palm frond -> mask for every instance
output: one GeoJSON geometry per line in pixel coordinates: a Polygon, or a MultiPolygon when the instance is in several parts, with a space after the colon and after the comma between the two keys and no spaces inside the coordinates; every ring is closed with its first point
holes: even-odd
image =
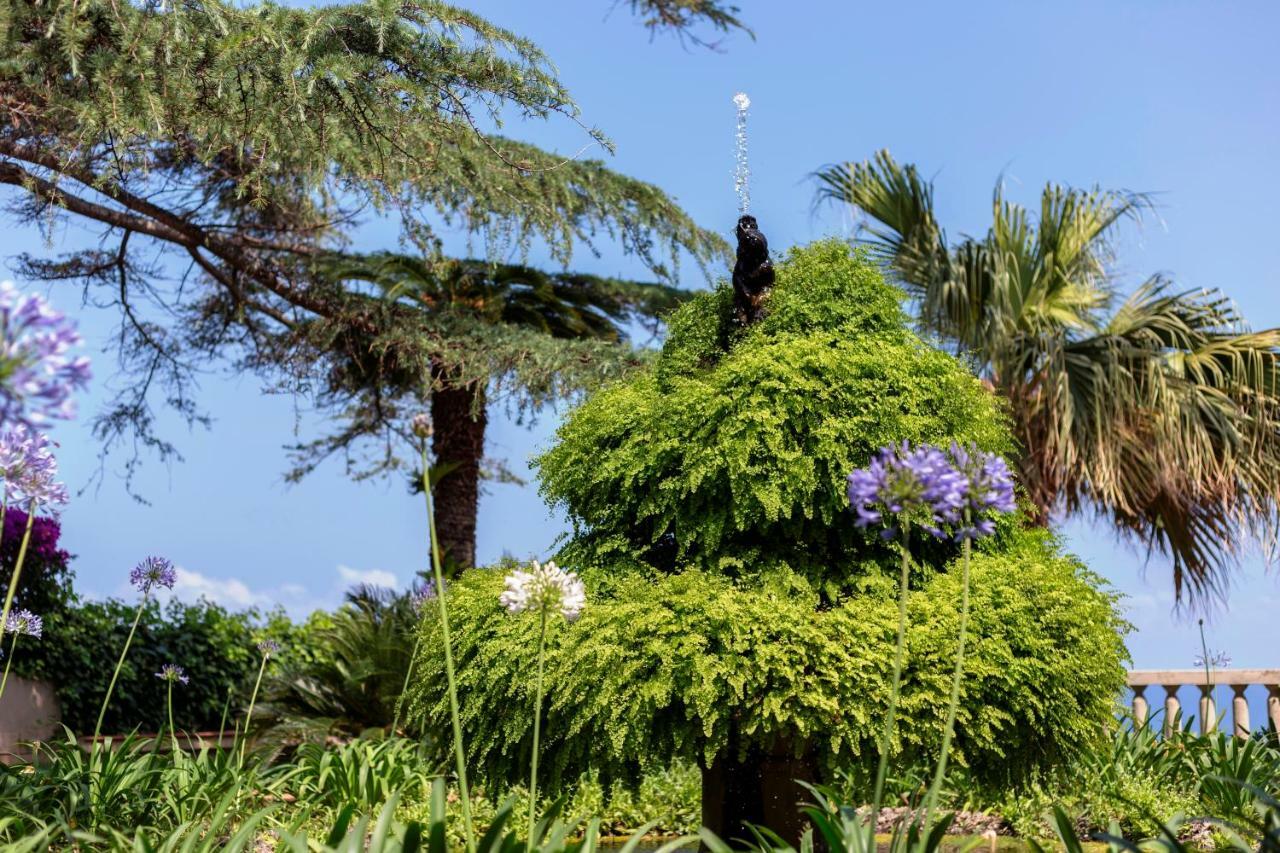
{"type": "Polygon", "coordinates": [[[868,162],[834,165],[817,172],[818,200],[851,204],[869,217],[865,242],[914,298],[920,327],[970,355],[1008,402],[1023,453],[1019,465],[1025,487],[1044,522],[1055,512],[1091,512],[1108,518],[1119,533],[1170,559],[1175,591],[1197,597],[1223,589],[1246,541],[1260,541],[1270,552],[1277,542],[1277,504],[1280,500],[1280,330],[1251,331],[1227,298],[1215,291],[1176,292],[1168,280],[1156,275],[1123,297],[1112,273],[1114,232],[1123,222],[1141,219],[1154,205],[1145,194],[1046,185],[1036,217],[1006,198],[999,184],[992,196],[992,224],[985,236],[949,243],[933,212],[933,188],[912,165],[900,165],[884,150],[868,162]]]}

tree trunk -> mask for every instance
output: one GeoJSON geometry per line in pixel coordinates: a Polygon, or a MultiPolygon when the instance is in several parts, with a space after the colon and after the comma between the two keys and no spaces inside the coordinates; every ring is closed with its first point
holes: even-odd
{"type": "Polygon", "coordinates": [[[443,558],[461,568],[475,566],[479,479],[487,419],[482,386],[472,385],[455,388],[450,387],[434,391],[431,398],[431,412],[434,428],[432,448],[435,466],[448,466],[448,472],[436,483],[434,491],[437,531],[443,558]]]}
{"type": "Polygon", "coordinates": [[[796,782],[818,783],[818,764],[808,749],[797,757],[794,742],[781,738],[768,749],[751,746],[742,759],[738,759],[736,724],[728,748],[707,768],[702,769],[702,824],[727,842],[754,839],[746,824],[768,827],[796,848],[808,823],[799,810],[800,803],[811,800],[811,794],[796,782]]]}

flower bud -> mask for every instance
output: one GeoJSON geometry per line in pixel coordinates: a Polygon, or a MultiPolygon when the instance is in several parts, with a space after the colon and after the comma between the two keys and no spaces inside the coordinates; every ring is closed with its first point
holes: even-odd
{"type": "Polygon", "coordinates": [[[417,436],[424,439],[431,437],[433,434],[433,425],[431,417],[428,413],[424,412],[413,417],[411,424],[412,431],[417,436]]]}

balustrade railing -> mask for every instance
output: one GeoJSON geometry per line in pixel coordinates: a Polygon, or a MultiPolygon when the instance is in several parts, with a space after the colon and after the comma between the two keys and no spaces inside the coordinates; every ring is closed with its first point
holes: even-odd
{"type": "Polygon", "coordinates": [[[1197,688],[1200,692],[1197,716],[1202,734],[1215,730],[1226,715],[1218,713],[1214,696],[1215,688],[1227,687],[1231,692],[1231,730],[1237,737],[1247,737],[1251,731],[1249,704],[1244,692],[1251,686],[1258,685],[1267,691],[1265,708],[1273,732],[1280,732],[1280,669],[1211,669],[1208,673],[1203,669],[1186,670],[1133,670],[1128,673],[1128,684],[1133,692],[1132,712],[1135,722],[1145,723],[1151,714],[1146,690],[1152,687],[1163,687],[1164,733],[1169,733],[1181,710],[1178,692],[1184,686],[1197,688]]]}

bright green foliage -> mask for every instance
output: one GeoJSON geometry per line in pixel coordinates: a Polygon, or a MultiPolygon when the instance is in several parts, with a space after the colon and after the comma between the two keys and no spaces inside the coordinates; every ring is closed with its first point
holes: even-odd
{"type": "MultiPolygon", "coordinates": [[[[837,764],[866,760],[873,752],[888,694],[896,624],[894,592],[886,583],[819,609],[817,597],[737,584],[730,578],[690,570],[656,578],[637,574],[613,579],[606,596],[597,596],[576,623],[553,632],[546,675],[551,694],[544,730],[544,764],[555,778],[591,767],[626,776],[673,755],[703,761],[725,748],[731,723],[758,741],[793,734],[812,739],[837,764]]],[[[1123,648],[1112,600],[1091,587],[1091,577],[1040,532],[1012,535],[1002,554],[978,554],[973,564],[972,642],[957,724],[956,748],[974,773],[989,780],[1015,776],[1054,760],[1097,737],[1123,684],[1123,648]]],[[[450,589],[455,644],[461,661],[460,698],[467,740],[474,762],[493,780],[518,778],[531,746],[531,671],[536,653],[534,621],[507,616],[498,603],[502,574],[484,570],[465,573],[450,589]]],[[[937,745],[947,697],[947,677],[958,616],[958,580],[953,573],[929,573],[912,597],[898,748],[904,761],[937,745]]],[[[432,723],[443,721],[447,706],[436,687],[443,677],[436,625],[422,644],[420,706],[432,723]]]]}
{"type": "Polygon", "coordinates": [[[559,443],[538,461],[544,495],[567,512],[578,533],[565,555],[571,565],[644,562],[654,542],[673,532],[681,564],[734,575],[793,569],[834,594],[859,575],[863,560],[888,558],[889,550],[858,532],[846,518],[845,476],[880,447],[898,441],[971,441],[1002,452],[1010,447],[995,400],[957,361],[920,341],[905,328],[897,290],[886,284],[874,266],[834,241],[793,253],[780,269],[767,318],[743,334],[730,332],[730,291],[723,288],[694,301],[673,315],[670,337],[654,372],[607,388],[577,409],[559,432],[559,443]]]}
{"type": "MultiPolygon", "coordinates": [[[[576,624],[556,628],[550,641],[544,758],[549,776],[571,776],[587,768],[623,776],[674,756],[705,762],[727,748],[734,727],[745,744],[808,740],[832,765],[870,763],[888,699],[896,628],[893,551],[873,533],[856,529],[846,508],[845,476],[883,445],[904,439],[945,443],[955,439],[1006,452],[1011,446],[997,401],[959,362],[927,345],[905,328],[899,295],[867,260],[835,242],[793,251],[780,267],[767,318],[744,332],[731,329],[725,288],[683,306],[672,319],[670,339],[652,371],[603,389],[572,413],[539,464],[544,493],[568,512],[576,531],[556,559],[583,574],[590,603],[576,624]]],[[[957,723],[957,759],[984,780],[1021,777],[1098,737],[1124,684],[1122,629],[1113,598],[1047,532],[1008,521],[974,556],[972,634],[957,723]]],[[[506,615],[499,605],[501,571],[474,571],[457,580],[449,590],[466,741],[473,762],[495,783],[520,777],[531,746],[531,673],[536,647],[534,621],[506,615]]],[[[916,540],[906,667],[896,752],[903,763],[937,750],[948,689],[960,599],[956,546],[916,540]]],[[[432,728],[445,720],[439,628],[425,622],[416,706],[432,728]]]]}

